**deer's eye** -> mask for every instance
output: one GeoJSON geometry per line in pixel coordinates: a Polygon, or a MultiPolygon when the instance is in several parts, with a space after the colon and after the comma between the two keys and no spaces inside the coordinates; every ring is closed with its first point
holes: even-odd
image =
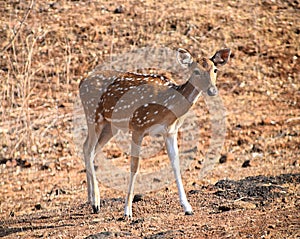
{"type": "Polygon", "coordinates": [[[194,72],[195,75],[200,75],[200,71],[196,70],[194,72]]]}
{"type": "Polygon", "coordinates": [[[216,69],[214,69],[214,73],[217,73],[218,70],[216,69]]]}

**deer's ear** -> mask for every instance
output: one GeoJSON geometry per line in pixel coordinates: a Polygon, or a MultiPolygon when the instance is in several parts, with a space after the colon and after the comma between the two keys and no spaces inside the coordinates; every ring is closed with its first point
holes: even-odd
{"type": "Polygon", "coordinates": [[[193,59],[191,55],[187,50],[180,48],[177,51],[177,56],[176,54],[177,60],[183,67],[188,67],[193,61],[193,59]]]}
{"type": "Polygon", "coordinates": [[[225,65],[228,61],[231,53],[230,49],[226,48],[227,49],[224,49],[217,51],[213,57],[209,59],[214,63],[215,66],[221,65],[225,65]]]}

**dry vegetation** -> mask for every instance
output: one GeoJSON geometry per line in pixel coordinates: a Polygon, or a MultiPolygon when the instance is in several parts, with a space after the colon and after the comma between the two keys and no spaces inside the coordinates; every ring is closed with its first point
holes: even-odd
{"type": "MultiPolygon", "coordinates": [[[[299,176],[300,132],[300,2],[295,0],[219,1],[212,0],[186,1],[171,0],[160,3],[151,0],[139,1],[27,1],[8,0],[0,2],[0,103],[0,173],[0,236],[7,238],[35,238],[39,237],[60,238],[82,238],[96,233],[95,238],[129,237],[136,238],[294,238],[300,235],[299,215],[300,205],[299,176]],[[195,210],[195,216],[185,217],[178,205],[175,185],[144,195],[143,200],[134,204],[135,220],[131,222],[121,221],[124,194],[102,186],[103,208],[99,215],[90,214],[91,210],[86,204],[86,188],[84,168],[72,138],[72,123],[73,105],[77,100],[79,82],[96,66],[114,55],[145,46],[164,46],[175,49],[179,47],[188,49],[195,57],[213,54],[215,50],[225,46],[232,49],[232,57],[229,64],[220,71],[218,86],[227,111],[227,136],[224,148],[222,162],[204,180],[196,180],[201,166],[201,154],[197,153],[191,166],[183,175],[188,195],[195,210]],[[225,178],[237,181],[218,181],[225,178]]],[[[210,134],[204,134],[203,143],[207,144],[210,134]]],[[[205,105],[200,100],[198,107],[205,105]]]]}

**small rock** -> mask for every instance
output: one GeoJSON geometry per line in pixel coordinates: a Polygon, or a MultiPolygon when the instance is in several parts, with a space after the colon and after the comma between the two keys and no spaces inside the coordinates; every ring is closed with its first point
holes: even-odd
{"type": "Polygon", "coordinates": [[[41,210],[42,208],[41,204],[37,203],[39,204],[37,204],[34,206],[36,210],[41,210]]]}
{"type": "Polygon", "coordinates": [[[222,164],[226,162],[227,160],[227,155],[221,155],[220,160],[219,158],[219,163],[222,164]]]}
{"type": "Polygon", "coordinates": [[[48,170],[50,168],[49,165],[45,164],[44,164],[40,166],[40,170],[48,170]]]}
{"type": "Polygon", "coordinates": [[[273,225],[269,225],[268,228],[273,229],[277,228],[276,227],[276,225],[272,224],[273,225]]]}
{"type": "Polygon", "coordinates": [[[300,160],[295,160],[292,164],[293,166],[298,167],[299,167],[299,166],[300,162],[299,164],[300,160]]]}
{"type": "Polygon", "coordinates": [[[133,225],[137,224],[142,223],[144,222],[144,218],[141,218],[134,220],[129,224],[133,225]]]}
{"type": "Polygon", "coordinates": [[[244,163],[242,165],[243,169],[244,168],[252,166],[250,164],[250,160],[248,160],[244,161],[244,163]]]}
{"type": "Polygon", "coordinates": [[[251,152],[262,153],[263,151],[260,146],[254,144],[251,149],[251,152]]]}
{"type": "Polygon", "coordinates": [[[221,164],[226,162],[229,161],[233,161],[234,159],[234,155],[231,153],[226,153],[228,154],[221,155],[220,159],[219,160],[220,165],[221,164]]]}
{"type": "Polygon", "coordinates": [[[256,207],[256,205],[254,203],[242,201],[235,201],[234,203],[234,207],[240,209],[255,209],[256,207]]]}
{"type": "Polygon", "coordinates": [[[8,160],[9,161],[11,159],[4,158],[0,158],[0,164],[6,164],[8,160]]]}
{"type": "Polygon", "coordinates": [[[114,11],[114,14],[119,14],[124,13],[124,7],[122,6],[117,7],[114,11]]]}
{"type": "Polygon", "coordinates": [[[135,196],[134,194],[133,203],[138,202],[143,200],[143,195],[141,194],[136,194],[135,196]]]}
{"type": "Polygon", "coordinates": [[[66,194],[66,191],[62,189],[58,188],[59,189],[55,189],[55,195],[58,196],[62,194],[66,194]]]}
{"type": "Polygon", "coordinates": [[[170,25],[171,29],[176,30],[177,28],[176,24],[172,24],[170,25]]]}
{"type": "Polygon", "coordinates": [[[222,205],[218,207],[218,210],[223,211],[221,212],[229,211],[232,209],[228,206],[226,205],[222,205]]]}
{"type": "Polygon", "coordinates": [[[200,190],[191,190],[190,189],[189,194],[197,194],[201,192],[200,190]]]}
{"type": "Polygon", "coordinates": [[[118,158],[122,156],[122,152],[118,151],[116,151],[112,153],[112,158],[118,158]]]}
{"type": "Polygon", "coordinates": [[[52,2],[54,3],[49,3],[49,7],[52,9],[58,9],[59,8],[59,4],[56,2],[52,2]]]}
{"type": "Polygon", "coordinates": [[[245,140],[240,138],[240,139],[237,140],[237,145],[240,146],[245,143],[245,140]]]}
{"type": "Polygon", "coordinates": [[[282,200],[283,203],[288,203],[289,201],[290,200],[286,197],[283,197],[282,200]]]}

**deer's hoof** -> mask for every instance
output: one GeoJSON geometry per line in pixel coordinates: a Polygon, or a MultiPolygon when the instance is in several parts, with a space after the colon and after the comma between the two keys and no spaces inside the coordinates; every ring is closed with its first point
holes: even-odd
{"type": "Polygon", "coordinates": [[[124,214],[123,219],[125,221],[131,221],[132,219],[132,215],[130,215],[124,214]]]}
{"type": "Polygon", "coordinates": [[[95,205],[92,205],[93,213],[95,214],[99,213],[100,209],[100,206],[96,205],[98,206],[95,205]]]}
{"type": "Polygon", "coordinates": [[[192,211],[187,211],[186,210],[185,215],[194,215],[194,212],[192,211]]]}

